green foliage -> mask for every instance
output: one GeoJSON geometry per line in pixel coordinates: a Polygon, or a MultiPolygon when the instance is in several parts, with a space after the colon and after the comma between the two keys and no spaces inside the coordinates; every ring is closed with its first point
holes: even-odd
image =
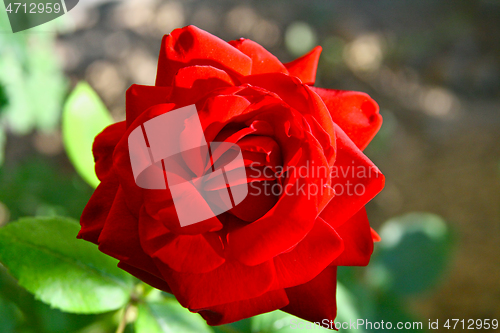
{"type": "Polygon", "coordinates": [[[117,268],[115,260],[99,252],[95,246],[85,241],[75,239],[79,229],[78,224],[67,218],[27,218],[10,224],[0,229],[0,260],[9,270],[12,275],[19,280],[19,284],[34,294],[39,299],[52,306],[68,312],[81,313],[98,313],[118,309],[127,303],[132,287],[132,279],[128,274],[117,268]]]}
{"type": "MultiPolygon", "coordinates": [[[[172,297],[141,284],[133,290],[131,277],[116,267],[116,261],[100,253],[94,245],[74,239],[79,227],[74,221],[62,218],[29,218],[12,223],[0,229],[0,260],[18,280],[21,285],[45,303],[69,312],[82,313],[97,313],[121,308],[129,304],[137,304],[138,314],[134,325],[127,326],[126,332],[147,333],[193,332],[200,333],[277,333],[308,332],[312,329],[324,331],[328,330],[283,312],[275,311],[227,325],[210,328],[198,314],[194,314],[185,309],[172,297]]],[[[381,234],[383,240],[370,270],[368,286],[360,283],[354,267],[339,272],[339,279],[349,279],[349,290],[339,282],[337,290],[338,312],[336,322],[351,322],[363,317],[372,322],[406,322],[419,321],[404,310],[402,295],[423,291],[431,287],[444,267],[443,253],[449,253],[449,233],[443,221],[435,215],[414,213],[390,220],[382,227],[381,234]],[[421,272],[433,276],[415,281],[415,275],[421,272]],[[420,270],[415,272],[411,264],[406,264],[409,255],[420,270]],[[415,262],[417,255],[411,251],[418,251],[423,254],[422,262],[415,262]],[[357,302],[356,298],[363,299],[363,304],[357,302]]],[[[76,316],[53,310],[39,303],[31,304],[26,312],[24,304],[10,290],[14,289],[9,281],[2,280],[0,275],[0,311],[15,319],[20,317],[20,311],[37,314],[37,326],[41,331],[53,333],[73,331],[88,325],[84,332],[98,326],[106,333],[110,327],[105,318],[76,316]]],[[[18,320],[2,319],[0,323],[1,332],[17,332],[18,320]]],[[[341,329],[343,333],[350,329],[341,329]]]]}
{"type": "Polygon", "coordinates": [[[2,112],[8,104],[8,99],[5,91],[5,87],[1,84],[0,85],[0,115],[2,112]]]}
{"type": "Polygon", "coordinates": [[[155,302],[140,304],[139,307],[138,317],[135,323],[135,333],[174,333],[178,332],[189,333],[208,333],[213,332],[201,317],[200,315],[191,313],[180,305],[177,301],[171,299],[167,299],[160,302],[155,302]]]}
{"type": "Polygon", "coordinates": [[[367,318],[366,321],[373,323],[383,321],[387,323],[389,322],[393,325],[391,330],[384,326],[384,329],[370,330],[370,326],[366,327],[371,331],[382,332],[394,332],[396,329],[396,324],[400,322],[403,323],[411,323],[412,327],[409,331],[414,332],[421,332],[425,331],[418,326],[421,321],[425,326],[425,321],[420,318],[415,318],[415,316],[408,312],[403,301],[395,294],[389,291],[389,292],[375,294],[372,300],[369,295],[365,295],[365,301],[368,300],[372,303],[372,311],[365,316],[360,318],[367,318]]]}
{"type": "Polygon", "coordinates": [[[312,330],[322,332],[330,332],[327,329],[320,327],[302,319],[281,311],[272,311],[274,312],[267,313],[252,317],[251,328],[251,332],[256,333],[282,333],[305,332],[309,332],[312,330]]]}
{"type": "Polygon", "coordinates": [[[394,218],[386,222],[381,229],[380,234],[382,239],[378,252],[370,266],[371,281],[400,295],[407,295],[425,292],[434,286],[439,280],[447,266],[451,252],[452,238],[446,224],[439,216],[428,213],[411,213],[403,216],[394,218]]]}
{"type": "Polygon", "coordinates": [[[101,132],[106,127],[111,124],[113,121],[106,107],[94,90],[86,82],[80,82],[75,88],[68,98],[65,104],[63,113],[62,126],[63,139],[67,154],[70,160],[79,174],[92,186],[96,187],[99,183],[94,168],[94,159],[92,153],[92,146],[95,136],[101,132]]]}
{"type": "MultiPolygon", "coordinates": [[[[358,319],[362,317],[357,309],[354,296],[350,293],[348,289],[339,282],[337,282],[337,296],[336,294],[337,302],[337,315],[336,322],[345,323],[355,322],[358,319]]],[[[349,329],[342,329],[342,332],[354,332],[363,333],[365,332],[362,328],[354,329],[349,329]]]]}
{"type": "Polygon", "coordinates": [[[7,302],[0,296],[0,314],[2,314],[0,317],[0,332],[5,333],[15,333],[16,319],[17,315],[16,310],[12,303],[7,302]]]}
{"type": "MultiPolygon", "coordinates": [[[[252,317],[251,322],[251,333],[285,333],[318,331],[319,332],[329,332],[330,330],[325,328],[327,324],[330,328],[332,324],[331,322],[320,323],[323,327],[314,324],[284,312],[280,311],[272,312],[252,317]]],[[[346,322],[355,321],[361,317],[356,308],[354,301],[354,297],[350,293],[342,284],[338,283],[337,286],[337,306],[338,310],[336,322],[346,322]]],[[[343,329],[342,332],[350,332],[353,330],[343,329]]],[[[358,332],[363,333],[362,328],[355,331],[358,332]]]]}
{"type": "Polygon", "coordinates": [[[110,316],[106,314],[102,315],[82,315],[64,312],[54,308],[52,308],[48,305],[39,301],[33,300],[32,308],[32,312],[25,313],[25,317],[29,316],[30,318],[25,318],[30,322],[26,322],[25,326],[31,326],[36,333],[42,332],[53,333],[62,333],[73,332],[89,325],[99,320],[107,319],[110,316]],[[37,316],[35,322],[31,318],[33,316],[37,316]]]}
{"type": "Polygon", "coordinates": [[[48,33],[28,35],[20,34],[9,34],[1,33],[0,38],[0,46],[2,50],[0,57],[0,83],[5,89],[5,94],[8,99],[8,104],[2,107],[2,119],[15,134],[26,134],[35,129],[49,131],[57,127],[62,103],[66,92],[66,80],[63,75],[58,57],[54,47],[54,35],[48,33]]]}
{"type": "MultiPolygon", "coordinates": [[[[412,213],[391,219],[384,223],[380,230],[382,241],[375,245],[375,252],[368,267],[339,267],[338,272],[339,287],[337,291],[338,313],[336,322],[347,322],[351,319],[363,318],[373,323],[382,321],[395,323],[400,322],[419,322],[423,320],[410,313],[405,305],[406,296],[423,293],[433,288],[443,275],[452,250],[452,240],[451,233],[444,221],[438,216],[427,213],[412,213]],[[344,303],[345,296],[350,302],[344,303]],[[342,284],[348,287],[343,289],[342,284]]],[[[411,331],[420,332],[415,327],[411,331]]]]}
{"type": "Polygon", "coordinates": [[[248,318],[233,323],[212,327],[212,328],[215,332],[216,333],[252,333],[251,328],[251,323],[253,319],[254,318],[248,318]]]}
{"type": "Polygon", "coordinates": [[[4,152],[6,137],[5,131],[0,125],[0,166],[2,166],[4,159],[4,152]]]}
{"type": "MultiPolygon", "coordinates": [[[[16,280],[8,273],[4,267],[0,265],[0,294],[4,301],[4,306],[0,308],[0,322],[8,322],[10,326],[14,325],[14,330],[10,332],[21,333],[66,333],[79,331],[79,333],[102,332],[114,332],[116,329],[116,323],[113,319],[114,312],[110,312],[96,315],[83,315],[63,312],[39,301],[34,298],[34,296],[20,286],[16,280]],[[80,330],[85,327],[92,329],[90,330],[80,330]]],[[[0,324],[0,332],[11,333],[2,329],[2,324],[0,324]]]]}
{"type": "Polygon", "coordinates": [[[15,165],[7,164],[0,169],[0,201],[7,206],[11,221],[24,216],[45,215],[60,215],[79,218],[83,208],[92,194],[92,189],[74,172],[68,162],[66,167],[62,168],[57,164],[58,160],[51,158],[43,158],[39,156],[32,156],[24,159],[15,165]]]}
{"type": "MultiPolygon", "coordinates": [[[[5,89],[1,83],[0,86],[0,117],[3,112],[8,104],[8,101],[5,89]]],[[[5,136],[6,137],[5,131],[1,125],[0,123],[0,166],[3,164],[4,156],[5,136]]]]}

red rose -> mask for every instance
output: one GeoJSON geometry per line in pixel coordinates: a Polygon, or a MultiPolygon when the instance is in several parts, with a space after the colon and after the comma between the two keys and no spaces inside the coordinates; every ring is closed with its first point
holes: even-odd
{"type": "MultiPolygon", "coordinates": [[[[219,325],[278,309],[311,321],[334,320],[336,316],[336,266],[367,265],[373,249],[372,235],[364,206],[383,188],[384,176],[362,152],[380,127],[382,120],[376,103],[365,93],[312,88],[321,48],[317,47],[308,54],[285,65],[257,43],[244,39],[227,43],[212,35],[193,26],[188,26],[165,36],[162,42],[155,86],[132,85],[127,92],[126,121],[111,125],[96,137],[93,148],[97,176],[101,181],[82,214],[79,237],[98,244],[101,251],[120,260],[119,267],[157,288],[172,293],[184,307],[201,314],[210,325],[219,325]],[[149,120],[173,110],[192,104],[196,106],[206,142],[234,142],[241,150],[247,174],[244,184],[249,190],[248,196],[231,210],[198,223],[181,228],[170,190],[144,189],[135,184],[127,142],[130,133],[149,120]]],[[[199,165],[198,176],[204,172],[206,165],[199,165]]]]}

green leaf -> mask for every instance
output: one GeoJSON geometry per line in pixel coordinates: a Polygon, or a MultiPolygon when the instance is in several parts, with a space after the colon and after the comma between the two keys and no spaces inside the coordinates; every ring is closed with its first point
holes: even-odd
{"type": "Polygon", "coordinates": [[[346,332],[353,332],[362,333],[366,331],[360,326],[355,329],[351,328],[351,322],[357,322],[358,318],[362,318],[359,314],[356,308],[354,298],[347,288],[346,288],[341,284],[337,282],[337,292],[336,296],[337,302],[337,317],[335,321],[339,323],[339,325],[346,325],[339,331],[346,332]]]}
{"type": "Polygon", "coordinates": [[[14,333],[16,326],[16,320],[17,315],[16,310],[13,304],[3,299],[1,294],[0,297],[0,332],[5,333],[14,333]]]}
{"type": "Polygon", "coordinates": [[[374,285],[391,290],[400,295],[406,295],[420,293],[429,289],[435,285],[443,274],[449,260],[452,248],[452,237],[445,222],[439,216],[428,213],[412,213],[388,220],[381,228],[380,233],[382,240],[379,245],[377,253],[368,269],[368,280],[374,285]]]}
{"type": "Polygon", "coordinates": [[[8,209],[10,220],[15,220],[27,216],[66,216],[78,219],[82,213],[82,209],[91,197],[93,190],[87,183],[72,170],[63,170],[57,159],[49,158],[34,154],[26,157],[14,165],[6,165],[0,168],[0,200],[8,209]]]}
{"type": "Polygon", "coordinates": [[[15,34],[0,34],[0,47],[3,51],[0,55],[0,80],[5,89],[5,93],[8,98],[8,104],[2,108],[2,121],[6,123],[10,131],[18,135],[26,135],[34,129],[45,131],[52,131],[58,126],[62,103],[67,91],[67,81],[63,74],[60,60],[54,52],[55,34],[15,34]]]}
{"type": "Polygon", "coordinates": [[[2,112],[8,104],[8,99],[5,91],[5,87],[0,83],[0,115],[2,112]]]}
{"type": "Polygon", "coordinates": [[[135,325],[136,333],[175,333],[179,332],[188,333],[213,333],[211,329],[205,322],[200,315],[192,313],[188,310],[184,308],[175,300],[171,299],[163,300],[165,301],[140,304],[138,308],[138,316],[135,325]]]}
{"type": "Polygon", "coordinates": [[[256,316],[252,318],[252,332],[257,333],[282,333],[305,332],[330,332],[329,329],[333,329],[337,322],[337,327],[342,327],[338,325],[345,325],[338,331],[345,332],[357,332],[361,333],[365,332],[361,326],[351,330],[351,323],[356,322],[358,318],[362,318],[356,308],[354,298],[351,294],[348,289],[341,284],[337,282],[337,317],[334,323],[327,320],[322,321],[318,323],[312,323],[281,311],[276,311],[256,316]]]}
{"type": "Polygon", "coordinates": [[[215,332],[216,333],[252,333],[251,328],[252,318],[246,318],[235,322],[218,326],[212,327],[212,328],[215,332]]]}
{"type": "Polygon", "coordinates": [[[1,167],[4,161],[4,152],[6,140],[6,136],[4,128],[0,126],[0,165],[1,167]]]}
{"type": "Polygon", "coordinates": [[[118,261],[99,252],[96,246],[86,241],[75,239],[80,227],[75,221],[65,218],[53,217],[51,218],[25,218],[0,228],[0,260],[8,269],[13,276],[19,280],[19,284],[34,294],[36,298],[54,307],[67,312],[90,314],[95,313],[100,313],[121,308],[129,299],[132,288],[132,277],[115,266],[118,261]]]}
{"type": "Polygon", "coordinates": [[[259,315],[252,318],[252,332],[257,333],[276,333],[311,332],[311,330],[319,332],[330,332],[330,330],[320,326],[323,323],[315,324],[281,311],[275,311],[259,315]]]}
{"type": "Polygon", "coordinates": [[[409,310],[407,305],[405,305],[403,300],[392,292],[379,293],[375,296],[373,313],[359,318],[366,318],[365,321],[364,327],[370,331],[379,332],[411,331],[412,332],[426,332],[422,329],[426,323],[424,319],[417,317],[409,310]],[[377,329],[373,326],[376,322],[380,323],[382,320],[386,323],[383,329],[377,329]],[[406,329],[397,330],[397,323],[401,323],[404,325],[412,325],[405,328],[406,329]],[[388,323],[392,323],[392,328],[387,327],[388,323]],[[373,323],[370,327],[369,323],[373,323]]]}
{"type": "Polygon", "coordinates": [[[68,98],[64,106],[62,121],[62,128],[63,140],[68,156],[78,173],[92,186],[96,187],[99,183],[94,168],[94,159],[92,153],[92,146],[95,136],[101,132],[106,127],[113,123],[113,121],[106,107],[94,90],[86,82],[80,82],[75,88],[68,98]]]}

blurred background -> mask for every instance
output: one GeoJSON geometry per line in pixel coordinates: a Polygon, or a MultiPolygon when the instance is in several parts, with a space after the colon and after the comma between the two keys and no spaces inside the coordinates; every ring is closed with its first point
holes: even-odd
{"type": "MultiPolygon", "coordinates": [[[[370,220],[383,239],[376,249],[372,263],[366,268],[345,268],[338,273],[342,288],[339,299],[339,316],[388,320],[418,320],[427,325],[428,320],[500,318],[500,73],[500,0],[402,0],[302,1],[298,0],[254,1],[213,0],[161,1],[103,1],[83,0],[68,14],[35,29],[12,34],[4,11],[0,18],[0,226],[24,216],[61,215],[78,219],[93,189],[77,172],[67,156],[61,131],[61,117],[66,99],[78,81],[86,80],[102,100],[115,122],[125,119],[125,91],[132,83],[153,85],[161,37],[175,28],[193,24],[225,40],[246,37],[260,43],[285,63],[319,45],[323,47],[315,86],[367,92],[379,103],[384,120],[381,130],[365,152],[386,175],[386,188],[367,206],[370,220]]],[[[0,267],[0,332],[11,332],[112,332],[113,328],[92,324],[100,320],[113,320],[112,315],[86,316],[70,315],[51,309],[17,288],[14,280],[0,267]]],[[[286,332],[275,321],[273,329],[242,323],[217,329],[223,332],[286,332]]]]}

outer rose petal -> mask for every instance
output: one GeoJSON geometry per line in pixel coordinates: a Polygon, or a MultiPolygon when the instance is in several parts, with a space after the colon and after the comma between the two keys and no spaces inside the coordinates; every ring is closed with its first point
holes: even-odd
{"type": "Polygon", "coordinates": [[[381,238],[379,234],[372,228],[371,227],[371,232],[372,238],[374,242],[380,242],[381,240],[381,238]]]}
{"type": "Polygon", "coordinates": [[[170,86],[175,75],[180,68],[195,65],[206,65],[216,67],[236,76],[249,75],[251,72],[252,62],[250,58],[224,41],[213,35],[194,26],[188,26],[181,29],[176,29],[169,34],[163,37],[158,64],[158,69],[156,83],[157,86],[170,86]]]}
{"type": "Polygon", "coordinates": [[[366,147],[381,127],[382,123],[382,118],[379,112],[379,105],[367,94],[362,92],[335,90],[311,87],[323,100],[328,108],[334,122],[340,126],[357,146],[362,150],[366,147]]]}
{"type": "Polygon", "coordinates": [[[234,86],[234,83],[230,76],[224,71],[211,66],[190,66],[179,69],[174,78],[172,95],[171,96],[170,101],[177,101],[179,104],[183,105],[196,102],[200,97],[205,95],[218,88],[234,86]]]}
{"type": "Polygon", "coordinates": [[[80,219],[81,229],[77,237],[98,244],[98,239],[107,218],[117,192],[119,187],[118,177],[114,174],[112,174],[101,182],[96,189],[84,209],[80,219]]]}
{"type": "Polygon", "coordinates": [[[332,182],[333,190],[337,192],[336,196],[332,199],[320,214],[323,219],[335,228],[340,226],[363,207],[384,188],[385,178],[378,168],[360,151],[341,129],[337,125],[336,129],[337,145],[337,157],[335,163],[332,169],[332,182]],[[349,195],[349,188],[351,195],[349,195]]]}
{"type": "MultiPolygon", "coordinates": [[[[156,219],[158,223],[162,223],[168,230],[176,234],[183,235],[193,235],[202,234],[219,230],[223,227],[217,217],[215,217],[190,225],[182,227],[178,219],[177,212],[174,207],[173,203],[168,203],[160,201],[154,203],[160,206],[164,206],[165,208],[160,209],[157,214],[158,218],[156,219]]],[[[148,193],[145,197],[145,199],[153,197],[148,193]]],[[[148,210],[148,203],[145,206],[147,212],[148,210]]],[[[156,207],[150,207],[153,209],[156,207]]]]}
{"type": "Polygon", "coordinates": [[[137,218],[139,217],[140,210],[144,202],[143,194],[144,190],[137,185],[134,179],[130,159],[128,144],[128,137],[132,131],[146,121],[167,112],[178,108],[178,106],[172,103],[166,104],[159,104],[152,107],[141,113],[139,117],[127,128],[127,130],[117,145],[113,154],[113,167],[118,176],[122,188],[127,194],[125,198],[128,207],[133,215],[137,218]]]}
{"type": "Polygon", "coordinates": [[[337,311],[336,300],[336,281],[337,266],[329,266],[315,278],[307,283],[290,288],[285,289],[289,300],[289,305],[280,309],[296,316],[312,322],[322,322],[323,319],[331,320],[335,320],[337,311]]]}
{"type": "Polygon", "coordinates": [[[189,273],[205,273],[214,270],[225,262],[224,258],[220,256],[205,237],[217,236],[211,233],[194,235],[178,235],[171,232],[160,222],[150,217],[143,211],[141,214],[139,224],[139,234],[141,245],[144,250],[151,258],[156,259],[167,265],[175,271],[189,273]]]}
{"type": "Polygon", "coordinates": [[[112,206],[98,240],[100,251],[121,260],[126,260],[132,258],[137,254],[143,252],[137,236],[137,219],[132,215],[125,202],[125,194],[121,187],[120,187],[117,192],[112,206]]]}
{"type": "Polygon", "coordinates": [[[93,144],[93,152],[95,163],[95,169],[97,177],[102,181],[112,172],[112,158],[113,152],[117,144],[125,132],[125,122],[123,121],[111,125],[107,127],[100,133],[96,137],[93,144]]]}
{"type": "Polygon", "coordinates": [[[287,295],[283,289],[270,291],[258,297],[212,307],[198,312],[207,322],[210,325],[220,325],[233,322],[260,314],[279,309],[287,305],[288,301],[287,295]]]}
{"type": "Polygon", "coordinates": [[[99,249],[105,253],[120,260],[125,264],[132,266],[136,269],[144,271],[159,278],[161,275],[151,258],[145,254],[140,245],[137,219],[131,215],[125,204],[123,191],[119,189],[114,201],[105,223],[103,230],[100,234],[99,239],[99,249]],[[122,245],[127,243],[127,247],[122,245]]]}
{"type": "Polygon", "coordinates": [[[135,267],[124,262],[123,260],[118,263],[118,267],[126,271],[131,274],[137,278],[150,285],[157,289],[170,293],[172,293],[171,289],[166,282],[162,279],[141,269],[135,267]]]}
{"type": "Polygon", "coordinates": [[[192,309],[199,309],[208,308],[219,305],[255,298],[262,295],[268,291],[275,278],[273,263],[270,261],[252,267],[244,265],[235,260],[226,260],[226,262],[214,270],[204,274],[180,273],[172,270],[157,259],[155,261],[163,277],[171,288],[175,296],[182,306],[192,309]]]}
{"type": "Polygon", "coordinates": [[[291,251],[281,254],[274,258],[274,262],[277,274],[277,281],[279,288],[287,288],[308,282],[316,276],[322,271],[337,257],[341,254],[344,248],[342,240],[334,229],[330,226],[322,219],[318,217],[313,228],[304,239],[295,246],[291,251]]]}
{"type": "Polygon", "coordinates": [[[283,65],[289,70],[290,75],[298,77],[303,83],[311,85],[315,83],[318,61],[322,50],[322,46],[317,46],[308,53],[303,56],[283,65]]]}
{"type": "Polygon", "coordinates": [[[277,57],[272,54],[263,47],[257,43],[251,40],[242,38],[238,40],[230,41],[229,44],[233,46],[248,56],[252,59],[252,67],[251,74],[256,74],[278,72],[288,74],[288,71],[283,64],[279,61],[277,57]]]}
{"type": "Polygon", "coordinates": [[[133,84],[126,92],[126,118],[127,128],[134,122],[136,118],[146,110],[155,105],[160,104],[167,103],[168,99],[171,94],[172,88],[170,87],[163,87],[151,86],[137,85],[133,84]]]}
{"type": "Polygon", "coordinates": [[[337,232],[344,242],[344,251],[330,264],[334,266],[364,266],[368,265],[371,256],[373,252],[373,242],[371,230],[365,208],[364,207],[340,227],[336,228],[337,232]]]}

